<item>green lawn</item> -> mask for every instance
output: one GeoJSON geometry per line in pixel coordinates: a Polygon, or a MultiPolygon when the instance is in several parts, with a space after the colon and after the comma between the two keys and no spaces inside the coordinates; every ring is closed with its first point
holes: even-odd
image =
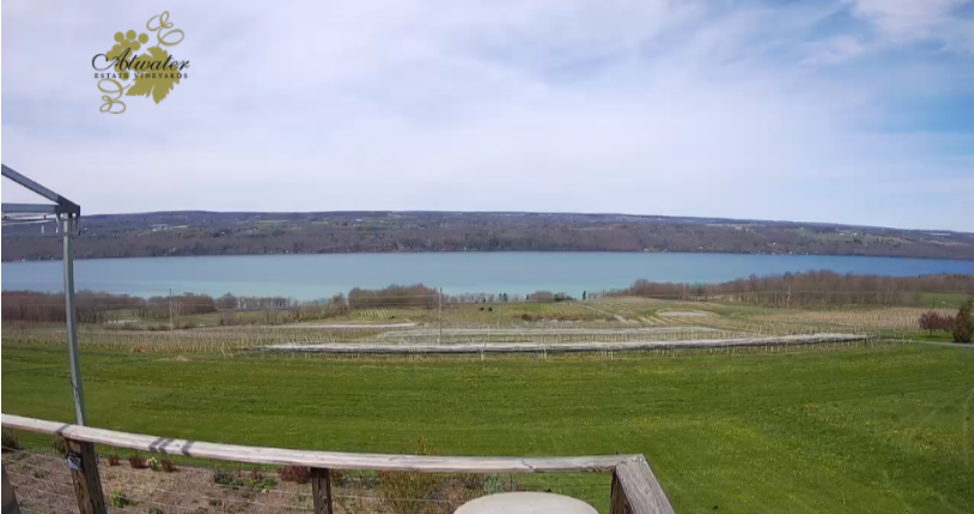
{"type": "Polygon", "coordinates": [[[906,334],[906,337],[918,341],[954,343],[953,333],[944,331],[936,331],[932,333],[928,331],[920,331],[918,332],[906,334]]]}
{"type": "Polygon", "coordinates": [[[959,307],[971,297],[971,295],[962,293],[920,293],[921,305],[933,308],[955,308],[959,307]]]}
{"type": "MultiPolygon", "coordinates": [[[[210,441],[302,448],[388,452],[410,452],[417,437],[425,437],[436,452],[463,455],[554,455],[644,453],[653,466],[678,513],[888,512],[971,513],[974,506],[974,349],[927,346],[888,346],[868,349],[774,354],[635,356],[611,360],[576,357],[469,360],[340,359],[252,356],[224,359],[217,355],[190,355],[188,362],[168,356],[88,351],[82,355],[90,423],[100,427],[210,441]]],[[[65,349],[3,344],[3,412],[68,421],[73,418],[65,349]]],[[[558,490],[588,498],[604,509],[609,486],[603,475],[587,481],[560,481],[555,477],[539,477],[558,490]]]]}

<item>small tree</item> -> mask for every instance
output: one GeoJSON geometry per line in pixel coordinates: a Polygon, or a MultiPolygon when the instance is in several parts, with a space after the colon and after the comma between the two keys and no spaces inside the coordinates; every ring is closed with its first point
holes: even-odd
{"type": "Polygon", "coordinates": [[[950,315],[943,315],[931,310],[922,314],[919,320],[919,324],[921,329],[929,331],[931,335],[936,331],[944,331],[950,333],[954,330],[955,324],[955,317],[950,315]]]}
{"type": "Polygon", "coordinates": [[[931,334],[938,329],[940,315],[932,310],[924,313],[920,316],[919,323],[921,330],[927,330],[931,334]]]}
{"type": "Polygon", "coordinates": [[[974,336],[974,319],[972,319],[972,310],[974,310],[974,298],[965,302],[959,309],[955,319],[953,333],[954,341],[958,343],[971,343],[974,336]]]}

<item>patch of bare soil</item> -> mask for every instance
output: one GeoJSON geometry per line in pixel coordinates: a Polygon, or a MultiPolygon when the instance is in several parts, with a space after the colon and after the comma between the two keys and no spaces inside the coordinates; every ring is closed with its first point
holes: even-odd
{"type": "MultiPolygon", "coordinates": [[[[99,471],[108,511],[112,513],[172,514],[177,513],[201,513],[272,514],[283,512],[314,512],[311,483],[282,482],[276,471],[179,466],[172,472],[149,469],[133,469],[126,458],[113,466],[104,455],[100,460],[99,471]]],[[[364,474],[354,476],[332,473],[333,506],[336,513],[375,512],[425,514],[449,514],[465,502],[485,494],[483,478],[475,476],[442,476],[396,473],[379,476],[364,474]]],[[[3,463],[24,513],[61,513],[78,511],[69,469],[65,459],[49,453],[13,452],[4,454],[3,463]]]]}

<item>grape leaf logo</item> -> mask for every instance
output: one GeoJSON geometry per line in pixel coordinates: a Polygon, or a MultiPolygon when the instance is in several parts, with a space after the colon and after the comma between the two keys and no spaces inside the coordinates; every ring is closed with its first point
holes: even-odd
{"type": "MultiPolygon", "coordinates": [[[[168,73],[156,74],[145,73],[140,76],[136,76],[134,85],[129,88],[126,95],[131,96],[143,95],[147,97],[151,95],[156,104],[164,99],[179,81],[179,74],[168,73]],[[159,78],[155,78],[158,74],[159,78]]],[[[149,57],[143,55],[140,59],[144,62],[148,61],[160,63],[165,62],[168,57],[167,52],[157,47],[148,48],[149,57]]]]}
{"type": "Polygon", "coordinates": [[[150,35],[132,30],[114,33],[114,44],[108,52],[96,55],[92,61],[92,67],[100,73],[95,73],[95,78],[99,79],[98,88],[103,93],[100,113],[121,114],[127,110],[123,96],[152,98],[157,105],[168,96],[182,79],[188,78],[189,61],[178,61],[163,47],[174,47],[183,41],[185,34],[181,29],[173,28],[173,23],[169,21],[169,11],[150,18],[146,25],[148,31],[155,34],[157,42],[155,46],[148,47],[150,35]]]}

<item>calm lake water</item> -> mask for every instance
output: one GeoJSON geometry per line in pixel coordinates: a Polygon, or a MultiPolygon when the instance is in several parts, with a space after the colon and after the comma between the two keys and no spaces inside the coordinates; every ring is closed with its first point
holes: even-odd
{"type": "MultiPolygon", "coordinates": [[[[478,292],[520,294],[546,290],[580,296],[582,292],[625,287],[640,278],[656,281],[693,282],[718,282],[752,275],[829,269],[841,273],[867,273],[902,276],[945,272],[974,274],[974,261],[862,257],[745,255],[733,254],[553,253],[515,252],[503,253],[344,254],[143,258],[83,260],[76,261],[76,288],[144,296],[186,292],[220,295],[228,292],[240,295],[280,295],[303,299],[321,298],[356,287],[379,288],[393,283],[406,284],[422,283],[432,287],[442,287],[446,293],[478,292]]],[[[61,291],[62,287],[62,267],[60,261],[8,262],[2,264],[2,289],[9,290],[61,291]]]]}

